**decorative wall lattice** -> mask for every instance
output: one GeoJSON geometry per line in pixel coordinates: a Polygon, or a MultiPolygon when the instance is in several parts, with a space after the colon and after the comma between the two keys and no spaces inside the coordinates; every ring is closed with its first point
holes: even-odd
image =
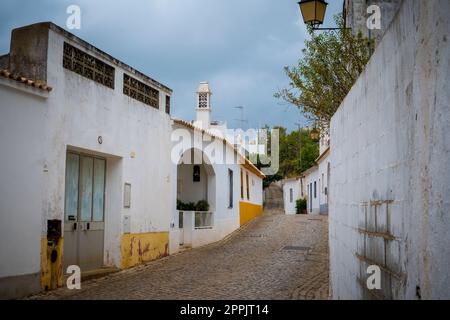
{"type": "Polygon", "coordinates": [[[134,99],[144,103],[159,110],[159,91],[131,77],[124,73],[124,78],[123,93],[128,96],[134,99]]]}
{"type": "Polygon", "coordinates": [[[207,108],[208,106],[208,97],[207,93],[199,93],[199,108],[207,108]]]}
{"type": "Polygon", "coordinates": [[[107,64],[96,58],[78,49],[67,43],[64,43],[63,67],[87,78],[97,82],[114,90],[115,69],[107,64]]]}

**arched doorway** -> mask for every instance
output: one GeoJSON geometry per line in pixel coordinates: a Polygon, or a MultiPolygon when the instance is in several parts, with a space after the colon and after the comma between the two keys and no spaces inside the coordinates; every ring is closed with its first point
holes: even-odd
{"type": "Polygon", "coordinates": [[[192,148],[183,153],[177,165],[177,205],[179,232],[179,242],[181,246],[190,247],[195,243],[199,230],[210,229],[214,229],[214,216],[216,201],[216,177],[214,169],[206,155],[200,149],[192,148]]]}

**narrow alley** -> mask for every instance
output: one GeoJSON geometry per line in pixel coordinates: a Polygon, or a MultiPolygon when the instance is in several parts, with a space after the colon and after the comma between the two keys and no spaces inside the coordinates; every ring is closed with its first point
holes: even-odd
{"type": "MultiPolygon", "coordinates": [[[[81,290],[61,289],[31,297],[31,299],[253,299],[257,300],[268,299],[328,299],[329,276],[328,253],[328,222],[325,216],[296,215],[292,216],[279,214],[279,197],[275,196],[268,199],[268,207],[262,216],[252,221],[222,241],[196,249],[188,250],[178,254],[134,268],[122,271],[100,279],[83,282],[81,290]]],[[[271,194],[280,194],[275,191],[271,189],[271,194]]]]}

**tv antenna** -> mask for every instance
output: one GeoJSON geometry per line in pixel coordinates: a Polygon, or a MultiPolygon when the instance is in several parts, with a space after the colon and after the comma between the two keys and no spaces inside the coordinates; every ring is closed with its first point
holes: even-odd
{"type": "Polygon", "coordinates": [[[244,126],[244,124],[248,124],[248,119],[247,121],[244,117],[244,108],[246,107],[242,106],[237,106],[233,108],[240,109],[240,119],[233,119],[236,121],[240,122],[241,127],[243,128],[244,126]]]}

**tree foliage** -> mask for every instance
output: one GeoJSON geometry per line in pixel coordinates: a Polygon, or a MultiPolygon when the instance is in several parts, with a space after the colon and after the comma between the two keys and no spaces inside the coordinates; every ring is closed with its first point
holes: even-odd
{"type": "Polygon", "coordinates": [[[286,178],[297,176],[311,167],[315,165],[315,161],[319,155],[319,146],[318,142],[314,141],[310,138],[310,130],[306,129],[301,129],[287,134],[285,128],[284,131],[280,131],[280,169],[279,171],[280,175],[286,178]]]}
{"type": "MultiPolygon", "coordinates": [[[[279,172],[275,175],[265,177],[264,186],[268,186],[272,182],[286,178],[298,176],[303,172],[315,165],[315,161],[319,155],[319,146],[318,142],[311,139],[309,129],[301,129],[288,133],[285,127],[274,127],[274,129],[279,129],[279,172]]],[[[259,157],[256,166],[261,169],[263,166],[259,161],[259,157]]],[[[270,147],[267,151],[271,154],[270,147]]],[[[271,128],[265,127],[268,131],[271,128]]]]}
{"type": "MultiPolygon", "coordinates": [[[[299,61],[297,66],[291,67],[285,67],[285,71],[290,80],[289,86],[275,94],[275,97],[280,98],[298,107],[307,119],[313,121],[319,128],[327,127],[332,117],[367,64],[373,44],[360,33],[355,36],[347,29],[328,31],[316,33],[309,27],[310,39],[305,41],[305,49],[303,49],[303,56],[299,61]]],[[[335,19],[339,27],[343,28],[343,20],[338,14],[335,19]]]]}

